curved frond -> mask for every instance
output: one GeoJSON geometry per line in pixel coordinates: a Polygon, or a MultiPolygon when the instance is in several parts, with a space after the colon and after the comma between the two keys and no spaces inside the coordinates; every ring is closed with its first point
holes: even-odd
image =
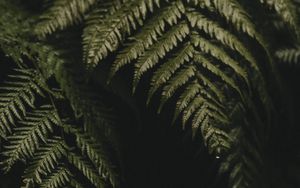
{"type": "Polygon", "coordinates": [[[159,59],[163,58],[168,52],[178,45],[179,42],[183,41],[183,40],[188,34],[190,32],[188,27],[186,23],[182,22],[172,27],[171,30],[166,33],[149,49],[139,58],[137,63],[135,65],[135,70],[133,82],[133,89],[134,91],[142,75],[148,70],[154,66],[159,62],[159,59]]]}
{"type": "Polygon", "coordinates": [[[82,172],[82,173],[95,187],[100,188],[105,187],[105,183],[104,181],[99,175],[92,165],[87,162],[83,157],[73,152],[69,152],[67,156],[69,162],[82,172]]]}
{"type": "Polygon", "coordinates": [[[40,185],[41,188],[59,188],[67,185],[67,184],[70,180],[71,173],[67,168],[63,167],[57,167],[53,172],[44,178],[41,184],[40,185]]]}
{"type": "Polygon", "coordinates": [[[251,67],[255,69],[255,70],[259,70],[256,60],[243,43],[239,40],[237,36],[232,33],[232,32],[221,27],[218,22],[212,20],[208,18],[202,14],[200,12],[193,9],[189,9],[186,14],[187,17],[192,27],[195,27],[206,33],[211,37],[218,40],[220,42],[227,47],[234,51],[237,51],[242,56],[250,63],[251,67]]]}
{"type": "Polygon", "coordinates": [[[63,30],[64,29],[68,26],[78,22],[81,21],[83,15],[91,6],[97,2],[97,0],[84,0],[86,1],[78,0],[55,0],[52,5],[47,12],[40,16],[40,20],[41,20],[37,25],[35,29],[35,32],[39,35],[43,37],[54,32],[59,29],[59,30],[63,30]]]}
{"type": "MultiPolygon", "coordinates": [[[[137,24],[142,25],[146,17],[147,11],[153,12],[154,7],[154,3],[159,3],[159,1],[149,0],[132,0],[125,3],[118,9],[112,14],[108,15],[102,22],[89,21],[94,24],[87,25],[84,31],[83,37],[84,51],[84,60],[87,67],[95,67],[101,60],[107,56],[109,52],[113,52],[118,48],[120,41],[122,41],[125,34],[129,34],[137,28],[137,24]]],[[[97,16],[92,16],[91,19],[97,19],[97,16]]],[[[156,5],[159,6],[159,4],[156,5]]]]}
{"type": "Polygon", "coordinates": [[[8,78],[0,88],[1,91],[0,96],[0,130],[5,136],[7,131],[11,133],[11,126],[15,124],[15,119],[21,120],[25,116],[26,112],[26,106],[34,107],[34,103],[36,95],[38,94],[43,96],[43,93],[41,89],[40,75],[36,72],[32,70],[20,69],[15,69],[14,74],[9,75],[8,78]]]}
{"type": "Polygon", "coordinates": [[[148,21],[146,25],[142,28],[140,33],[135,36],[132,40],[133,42],[129,44],[129,46],[124,48],[117,56],[111,67],[111,72],[109,77],[109,81],[120,68],[130,63],[136,59],[144,53],[146,49],[153,45],[158,39],[158,37],[163,35],[165,31],[166,23],[170,26],[177,24],[179,18],[181,17],[184,10],[183,4],[179,0],[171,4],[173,5],[168,6],[163,9],[155,16],[148,21]]]}
{"type": "Polygon", "coordinates": [[[194,50],[193,46],[189,44],[186,44],[175,56],[160,66],[157,71],[156,70],[151,80],[151,87],[149,91],[147,103],[149,103],[153,95],[157,90],[160,87],[167,82],[170,78],[181,66],[187,62],[189,62],[193,56],[194,50]]]}
{"type": "Polygon", "coordinates": [[[86,154],[96,168],[97,168],[98,172],[103,179],[108,179],[113,186],[114,187],[119,187],[120,185],[120,177],[119,173],[120,171],[118,168],[117,164],[113,164],[113,160],[110,155],[105,146],[98,142],[92,137],[89,134],[85,133],[78,128],[72,127],[68,125],[64,125],[64,129],[70,132],[76,136],[77,147],[81,149],[83,154],[86,154]]]}
{"type": "Polygon", "coordinates": [[[64,141],[60,138],[56,138],[54,139],[48,139],[45,146],[40,147],[35,153],[31,163],[25,172],[24,179],[33,179],[38,183],[42,183],[42,177],[43,175],[51,173],[59,163],[59,160],[63,157],[61,156],[66,156],[67,152],[67,147],[64,141]]]}
{"type": "Polygon", "coordinates": [[[239,63],[229,56],[228,53],[221,48],[220,48],[216,45],[210,42],[206,39],[200,36],[201,35],[194,34],[192,40],[192,41],[195,46],[200,48],[202,52],[208,54],[217,59],[221,62],[227,65],[232,68],[235,72],[237,74],[243,78],[245,82],[249,85],[249,80],[247,72],[243,67],[239,65],[239,63]]]}
{"type": "Polygon", "coordinates": [[[49,133],[53,132],[53,125],[58,125],[59,121],[57,113],[51,106],[42,106],[30,113],[28,112],[23,120],[19,122],[20,126],[16,127],[13,135],[8,136],[8,143],[5,147],[5,151],[1,153],[7,158],[3,163],[5,164],[5,170],[8,171],[12,167],[15,162],[19,160],[28,158],[33,156],[35,151],[40,147],[40,142],[47,143],[47,138],[49,133]]]}

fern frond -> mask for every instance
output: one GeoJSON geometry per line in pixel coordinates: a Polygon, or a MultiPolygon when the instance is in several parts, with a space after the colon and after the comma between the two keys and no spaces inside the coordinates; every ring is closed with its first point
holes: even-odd
{"type": "Polygon", "coordinates": [[[210,121],[211,116],[210,118],[208,115],[202,120],[201,127],[201,132],[203,136],[206,145],[209,150],[209,152],[215,154],[216,158],[220,158],[220,154],[221,155],[226,152],[232,148],[232,139],[229,134],[225,131],[224,132],[224,128],[219,128],[215,125],[220,124],[226,127],[226,123],[222,123],[218,122],[215,120],[210,121]]]}
{"type": "Polygon", "coordinates": [[[165,103],[170,97],[174,95],[175,91],[181,86],[187,83],[191,77],[195,76],[195,74],[196,68],[192,65],[187,65],[178,72],[171,78],[169,82],[163,89],[161,103],[159,109],[159,113],[165,103]]]}
{"type": "Polygon", "coordinates": [[[99,175],[92,165],[87,162],[83,157],[73,152],[69,152],[67,156],[69,162],[77,168],[95,187],[100,188],[105,187],[105,183],[101,176],[99,175]]]}
{"type": "Polygon", "coordinates": [[[227,21],[233,25],[237,31],[242,32],[248,35],[252,38],[256,39],[259,44],[265,48],[266,48],[266,42],[264,41],[262,36],[257,31],[254,24],[250,19],[248,14],[240,4],[238,1],[234,0],[213,0],[211,1],[203,1],[208,5],[208,9],[213,3],[213,6],[220,15],[224,16],[224,17],[227,21]]]}
{"type": "Polygon", "coordinates": [[[8,75],[8,80],[4,82],[0,89],[2,91],[0,94],[0,130],[5,136],[7,131],[11,133],[11,125],[15,125],[15,120],[16,118],[20,120],[23,118],[26,113],[26,106],[34,107],[35,95],[38,94],[42,96],[44,95],[40,87],[41,86],[39,74],[36,71],[28,69],[15,69],[14,74],[8,75]]]}
{"type": "MultiPolygon", "coordinates": [[[[260,180],[259,176],[261,173],[260,169],[262,164],[262,161],[257,149],[252,146],[247,142],[245,138],[240,138],[239,143],[232,143],[236,145],[233,148],[224,159],[219,169],[221,173],[228,171],[230,172],[229,179],[229,185],[232,187],[240,187],[245,188],[256,187],[256,182],[260,180]]],[[[240,128],[232,130],[236,136],[240,136],[242,130],[240,128]]],[[[233,138],[236,137],[231,134],[231,136],[236,142],[238,141],[233,138]]]]}
{"type": "MultiPolygon", "coordinates": [[[[182,117],[183,125],[185,126],[187,121],[189,120],[194,113],[198,111],[198,109],[202,107],[202,109],[208,109],[208,108],[212,110],[212,112],[221,108],[215,105],[218,105],[216,104],[215,104],[211,101],[200,95],[196,95],[194,99],[190,101],[190,102],[187,106],[183,111],[183,119],[182,117]]],[[[218,111],[222,114],[223,114],[220,110],[218,111]]]]}
{"type": "Polygon", "coordinates": [[[146,49],[153,45],[159,36],[163,35],[166,25],[167,22],[170,27],[177,23],[179,18],[181,17],[184,10],[183,4],[178,0],[171,5],[164,8],[155,16],[150,20],[147,23],[143,28],[142,26],[141,32],[132,38],[134,42],[129,44],[129,46],[124,48],[117,56],[111,67],[111,71],[108,79],[110,80],[115,74],[119,70],[124,66],[130,63],[135,59],[139,57],[143,53],[144,53],[146,49]]]}
{"type": "Polygon", "coordinates": [[[20,126],[15,128],[13,135],[8,136],[8,143],[5,147],[4,145],[5,151],[1,153],[7,158],[3,163],[5,164],[4,170],[8,171],[12,167],[16,161],[29,158],[29,157],[33,157],[34,153],[39,147],[41,142],[47,143],[47,138],[49,133],[53,132],[53,125],[59,124],[57,113],[51,106],[42,106],[30,113],[27,113],[26,117],[21,121],[19,123],[20,126]]]}
{"type": "Polygon", "coordinates": [[[153,95],[157,90],[159,88],[168,81],[173,74],[185,63],[190,61],[193,56],[194,50],[193,46],[189,44],[186,44],[175,56],[160,66],[157,71],[156,70],[151,80],[151,87],[149,91],[147,103],[148,104],[153,95]]]}
{"type": "Polygon", "coordinates": [[[67,154],[67,147],[65,143],[61,138],[58,137],[53,139],[48,139],[45,146],[40,147],[35,153],[31,163],[27,169],[26,168],[24,178],[27,179],[33,179],[38,183],[42,183],[42,176],[51,173],[54,168],[58,165],[60,159],[67,154]]]}
{"type": "Polygon", "coordinates": [[[193,34],[192,39],[192,43],[196,46],[194,47],[199,47],[201,51],[212,56],[213,57],[232,68],[235,72],[237,74],[242,77],[247,84],[250,85],[249,82],[247,71],[241,66],[240,66],[238,62],[237,62],[232,58],[229,55],[226,51],[214,44],[210,42],[206,39],[197,34],[193,34]]]}
{"type": "Polygon", "coordinates": [[[98,142],[92,137],[88,134],[85,133],[78,128],[72,127],[68,125],[64,125],[64,129],[68,132],[70,132],[76,136],[76,141],[78,148],[80,148],[83,154],[87,154],[86,155],[91,161],[96,168],[97,168],[98,172],[103,179],[109,179],[110,183],[115,187],[119,187],[120,185],[119,181],[120,181],[119,169],[117,169],[117,165],[113,164],[113,159],[109,158],[110,156],[108,151],[107,151],[105,146],[98,142]]]}
{"type": "Polygon", "coordinates": [[[239,93],[241,93],[240,89],[235,81],[235,80],[230,77],[216,66],[209,61],[205,56],[200,53],[196,53],[194,56],[193,60],[198,64],[199,64],[217,76],[221,79],[227,84],[237,91],[239,93]]]}
{"type": "Polygon", "coordinates": [[[277,51],[276,54],[275,54],[278,59],[282,62],[284,62],[292,64],[297,64],[299,62],[300,58],[300,48],[298,47],[295,48],[283,49],[277,51]]]}
{"type": "Polygon", "coordinates": [[[52,5],[47,12],[40,16],[40,21],[35,28],[35,32],[39,35],[43,37],[54,32],[59,29],[59,30],[63,30],[64,29],[68,26],[78,22],[82,20],[83,15],[91,6],[95,4],[97,0],[88,0],[84,1],[80,0],[55,0],[52,5]]]}
{"type": "Polygon", "coordinates": [[[47,176],[43,180],[40,184],[40,187],[43,188],[59,188],[67,185],[67,184],[70,180],[70,176],[72,175],[70,171],[65,167],[61,166],[58,166],[53,172],[47,176]]]}
{"type": "MultiPolygon", "coordinates": [[[[125,34],[130,34],[132,29],[134,30],[137,28],[136,24],[142,25],[146,17],[147,11],[153,12],[154,2],[159,6],[159,1],[149,0],[134,0],[121,4],[123,5],[112,14],[107,16],[103,22],[98,22],[90,21],[94,24],[87,25],[84,31],[83,37],[84,59],[87,67],[94,67],[111,52],[115,51],[118,47],[123,39],[125,34]]],[[[96,16],[92,16],[91,19],[96,19],[96,16]]]]}
{"type": "Polygon", "coordinates": [[[182,22],[178,24],[173,26],[170,31],[169,31],[162,36],[153,46],[144,53],[144,55],[139,58],[137,63],[135,65],[135,70],[133,82],[133,89],[134,91],[142,75],[148,70],[154,66],[159,62],[159,59],[163,58],[166,54],[180,43],[188,34],[190,32],[188,27],[186,23],[182,22]]]}
{"type": "Polygon", "coordinates": [[[276,12],[286,24],[288,24],[291,29],[297,34],[297,37],[299,37],[299,23],[297,11],[295,4],[290,0],[260,0],[260,2],[265,4],[276,11],[276,12]]]}
{"type": "Polygon", "coordinates": [[[195,27],[206,33],[211,37],[218,40],[220,42],[225,46],[229,48],[234,51],[236,51],[248,61],[253,69],[258,71],[259,69],[256,60],[239,38],[231,32],[221,27],[219,23],[210,19],[194,9],[189,9],[186,13],[186,15],[192,27],[195,27]]]}

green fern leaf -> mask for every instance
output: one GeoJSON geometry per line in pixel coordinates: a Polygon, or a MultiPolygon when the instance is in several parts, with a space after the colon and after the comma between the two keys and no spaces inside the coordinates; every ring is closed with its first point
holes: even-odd
{"type": "Polygon", "coordinates": [[[218,22],[211,20],[194,9],[189,9],[191,10],[187,11],[186,15],[192,27],[195,27],[206,33],[211,37],[216,39],[224,45],[234,51],[236,51],[246,59],[250,64],[253,69],[258,71],[259,69],[256,61],[252,54],[249,51],[245,46],[238,38],[238,37],[228,30],[223,29],[219,24],[218,22]]]}
{"type": "Polygon", "coordinates": [[[230,67],[240,76],[241,76],[248,85],[249,86],[250,85],[249,82],[247,72],[244,68],[240,66],[238,62],[237,62],[233,59],[221,48],[210,42],[206,39],[202,37],[199,35],[195,34],[192,39],[193,43],[195,46],[200,48],[202,52],[206,53],[212,56],[230,67]]]}
{"type": "Polygon", "coordinates": [[[172,27],[172,29],[165,34],[159,39],[157,43],[156,43],[149,49],[138,59],[138,63],[135,64],[135,71],[133,83],[133,91],[135,91],[135,89],[142,75],[148,70],[154,66],[158,63],[160,58],[162,58],[180,42],[186,37],[189,32],[189,29],[185,22],[184,22],[177,24],[178,25],[172,27]]]}
{"type": "Polygon", "coordinates": [[[33,161],[26,170],[25,173],[24,178],[27,179],[33,179],[38,183],[42,183],[42,175],[48,174],[52,172],[58,164],[62,156],[66,156],[66,151],[67,147],[63,140],[62,139],[58,137],[59,138],[49,139],[47,140],[46,145],[41,147],[36,151],[32,160],[33,161]]]}
{"type": "MultiPolygon", "coordinates": [[[[99,62],[107,56],[109,52],[112,52],[116,50],[120,44],[118,42],[122,41],[125,33],[130,34],[132,29],[135,30],[137,27],[137,23],[142,25],[146,17],[147,11],[153,12],[154,4],[154,0],[132,0],[125,3],[113,14],[107,16],[103,22],[98,23],[92,22],[95,24],[88,25],[85,29],[83,36],[84,52],[84,60],[87,66],[92,68],[96,66],[99,62]]],[[[95,15],[91,18],[95,19],[95,15]]],[[[157,3],[160,1],[155,1],[157,3]]],[[[156,5],[159,6],[159,4],[156,5]]]]}
{"type": "Polygon", "coordinates": [[[109,152],[107,152],[105,146],[102,145],[90,136],[90,135],[85,133],[78,128],[72,127],[68,125],[64,125],[64,129],[68,132],[70,132],[76,136],[76,140],[77,146],[81,149],[83,154],[87,154],[85,155],[90,159],[93,164],[98,170],[98,172],[103,179],[109,179],[110,183],[115,187],[119,187],[120,186],[120,182],[119,181],[120,177],[119,173],[120,171],[117,167],[117,165],[112,163],[114,161],[110,158],[109,152]]]}
{"type": "Polygon", "coordinates": [[[186,44],[173,58],[161,65],[158,69],[154,74],[151,80],[151,87],[149,91],[147,103],[148,104],[153,95],[157,90],[160,87],[167,82],[170,78],[175,72],[177,70],[185,63],[190,61],[190,60],[193,56],[194,49],[192,45],[188,44],[186,44]]]}
{"type": "Polygon", "coordinates": [[[79,0],[55,0],[52,5],[47,12],[40,16],[40,20],[41,20],[38,24],[35,29],[35,32],[39,35],[43,37],[54,32],[59,29],[59,30],[63,30],[64,29],[68,26],[78,22],[82,20],[83,15],[90,7],[96,3],[96,0],[89,0],[85,1],[79,0]]]}
{"type": "Polygon", "coordinates": [[[53,125],[59,124],[58,116],[55,110],[50,106],[41,106],[41,107],[26,115],[25,119],[18,123],[22,126],[14,128],[14,134],[9,136],[8,135],[8,140],[9,144],[5,146],[5,151],[1,153],[6,157],[4,170],[8,171],[12,167],[16,161],[23,159],[30,158],[28,157],[33,157],[34,153],[39,147],[41,141],[46,144],[47,138],[49,133],[53,132],[53,125]]]}
{"type": "Polygon", "coordinates": [[[104,187],[105,185],[105,183],[101,176],[98,174],[91,164],[90,164],[81,156],[73,152],[69,152],[67,156],[68,157],[68,161],[73,165],[79,170],[83,173],[83,174],[95,187],[100,188],[104,187]]]}
{"type": "Polygon", "coordinates": [[[195,76],[195,74],[196,68],[192,65],[188,65],[184,68],[183,68],[176,74],[171,78],[169,82],[163,89],[161,103],[158,111],[160,112],[165,103],[170,97],[174,95],[175,91],[181,86],[187,83],[191,77],[195,76]]]}
{"type": "Polygon", "coordinates": [[[212,72],[214,74],[220,77],[225,83],[229,85],[234,89],[240,94],[241,94],[241,92],[238,86],[233,79],[228,76],[216,66],[210,62],[207,58],[200,53],[196,53],[193,59],[194,59],[195,62],[198,63],[208,70],[212,72]]]}
{"type": "Polygon", "coordinates": [[[14,74],[8,76],[8,81],[5,81],[3,85],[0,88],[1,92],[0,97],[0,131],[6,135],[6,131],[11,132],[11,125],[15,125],[15,118],[21,120],[24,115],[25,115],[26,111],[26,106],[34,107],[35,95],[38,94],[43,96],[43,93],[40,88],[41,83],[39,83],[40,75],[36,72],[32,70],[19,69],[15,69],[14,74]]]}
{"type": "Polygon", "coordinates": [[[108,79],[110,80],[120,68],[130,63],[137,58],[142,55],[142,53],[156,42],[158,37],[163,35],[166,25],[166,21],[170,27],[177,23],[179,18],[181,17],[184,10],[183,4],[179,1],[177,1],[170,6],[166,7],[149,21],[142,29],[140,33],[138,34],[131,40],[135,41],[132,43],[118,54],[115,61],[113,63],[111,68],[111,72],[108,79]]]}
{"type": "Polygon", "coordinates": [[[59,166],[49,175],[45,177],[40,185],[41,188],[59,188],[65,186],[70,180],[71,173],[67,168],[59,166]]]}

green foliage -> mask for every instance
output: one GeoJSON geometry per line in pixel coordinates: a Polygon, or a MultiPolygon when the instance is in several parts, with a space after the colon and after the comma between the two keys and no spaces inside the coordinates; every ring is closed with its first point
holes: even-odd
{"type": "Polygon", "coordinates": [[[265,185],[257,175],[263,167],[273,129],[277,128],[276,118],[284,116],[286,109],[280,110],[284,102],[276,100],[281,97],[285,98],[282,91],[276,68],[275,57],[284,62],[297,63],[299,58],[299,48],[289,49],[284,45],[297,45],[290,39],[299,39],[298,13],[291,0],[256,0],[251,2],[244,0],[178,0],[174,1],[156,0],[105,0],[101,1],[57,0],[50,2],[38,19],[32,35],[33,17],[27,15],[24,10],[19,10],[1,0],[1,10],[10,9],[9,13],[1,15],[0,47],[4,53],[9,55],[19,67],[0,87],[0,136],[7,139],[4,154],[4,170],[9,171],[17,161],[22,160],[30,164],[25,173],[24,179],[41,187],[60,187],[64,186],[83,187],[73,172],[74,168],[95,187],[121,187],[120,149],[115,111],[105,100],[105,96],[94,88],[93,82],[105,66],[110,68],[106,80],[111,83],[117,72],[126,66],[131,65],[133,69],[133,92],[139,90],[139,84],[143,78],[151,77],[147,103],[156,98],[158,92],[160,99],[158,112],[163,112],[166,102],[175,102],[173,121],[181,120],[183,127],[192,130],[193,137],[201,137],[209,152],[221,161],[220,172],[229,171],[230,187],[252,187],[265,185]],[[72,59],[54,47],[69,32],[79,32],[81,36],[81,47],[83,53],[72,59]],[[269,37],[267,29],[259,26],[265,25],[271,15],[276,15],[276,21],[288,26],[290,36],[281,44],[274,44],[274,36],[281,34],[277,29],[269,37]],[[59,99],[71,106],[70,114],[65,113],[57,104],[59,99]],[[51,79],[55,80],[61,89],[63,94],[57,94],[50,85],[51,79]],[[80,32],[68,28],[74,24],[80,25],[80,32]],[[71,136],[74,140],[70,145],[64,135],[71,136]],[[27,19],[18,27],[21,18],[27,19]],[[10,47],[17,44],[18,50],[10,47]],[[45,98],[36,99],[39,94],[45,98]],[[16,19],[11,16],[18,12],[16,19]],[[257,9],[257,16],[252,15],[257,9]],[[273,86],[267,86],[272,81],[273,86]],[[64,34],[61,30],[68,30],[64,34]]]}
{"type": "Polygon", "coordinates": [[[15,118],[21,120],[26,113],[26,106],[34,107],[35,96],[36,94],[43,95],[43,93],[41,90],[40,85],[45,84],[40,81],[40,75],[36,71],[28,69],[15,69],[14,73],[8,76],[8,80],[4,82],[0,89],[2,91],[0,95],[1,96],[0,111],[1,124],[0,126],[1,130],[1,134],[4,138],[7,132],[11,132],[11,125],[15,124],[15,118]]]}

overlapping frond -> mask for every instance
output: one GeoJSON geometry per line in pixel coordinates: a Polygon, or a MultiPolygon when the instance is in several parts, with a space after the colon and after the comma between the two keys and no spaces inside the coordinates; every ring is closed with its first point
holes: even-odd
{"type": "Polygon", "coordinates": [[[95,187],[100,188],[104,187],[106,183],[104,181],[99,175],[92,165],[93,164],[91,164],[81,156],[73,152],[69,152],[67,157],[69,162],[73,165],[79,170],[83,173],[83,174],[95,187]]]}
{"type": "Polygon", "coordinates": [[[135,70],[133,82],[133,89],[134,91],[142,75],[148,70],[154,67],[159,61],[161,59],[171,50],[177,46],[188,34],[189,33],[189,29],[186,23],[185,22],[181,22],[173,28],[160,38],[160,40],[146,51],[145,52],[138,60],[138,61],[135,65],[135,70]]]}
{"type": "Polygon", "coordinates": [[[58,188],[66,186],[67,184],[70,180],[71,172],[66,168],[62,166],[62,167],[59,166],[50,174],[45,178],[43,180],[40,184],[40,187],[43,188],[58,188]]]}
{"type": "Polygon", "coordinates": [[[83,15],[92,5],[96,3],[96,0],[89,0],[85,1],[77,0],[55,0],[52,5],[47,12],[40,16],[40,20],[41,20],[38,24],[35,29],[35,32],[39,35],[43,37],[54,32],[59,29],[60,30],[64,29],[68,26],[78,22],[82,19],[83,15]]]}
{"type": "Polygon", "coordinates": [[[14,74],[9,75],[7,79],[0,88],[1,92],[0,97],[0,117],[1,121],[0,128],[1,135],[5,136],[7,132],[11,132],[12,125],[14,125],[16,118],[20,120],[25,116],[26,112],[26,106],[34,107],[34,102],[37,95],[43,95],[43,93],[40,86],[43,84],[40,79],[40,75],[36,71],[28,69],[15,69],[14,74]]]}
{"type": "Polygon", "coordinates": [[[20,160],[24,160],[28,158],[33,156],[35,152],[39,147],[41,142],[46,144],[48,135],[53,131],[53,125],[59,124],[58,116],[55,110],[49,106],[42,106],[32,112],[26,113],[26,117],[18,123],[20,125],[13,130],[14,134],[7,137],[9,143],[5,147],[6,151],[2,153],[6,158],[4,162],[4,167],[6,171],[10,169],[16,161],[20,160]]]}
{"type": "Polygon", "coordinates": [[[109,151],[107,151],[108,148],[104,145],[98,142],[92,137],[91,138],[89,134],[85,133],[78,128],[73,127],[68,125],[64,125],[64,129],[68,132],[73,133],[76,137],[76,141],[78,148],[80,148],[83,154],[86,155],[93,164],[96,167],[99,174],[104,179],[108,179],[113,186],[114,187],[119,187],[120,185],[120,169],[118,169],[118,166],[113,164],[113,159],[110,158],[109,151]]]}
{"type": "MultiPolygon", "coordinates": [[[[147,72],[153,71],[148,98],[148,103],[157,91],[161,95],[160,111],[166,102],[173,98],[176,103],[174,120],[181,116],[183,126],[190,124],[194,137],[199,131],[210,152],[219,157],[225,156],[222,169],[230,171],[230,181],[232,187],[250,187],[255,169],[250,169],[254,166],[248,158],[246,152],[258,152],[256,148],[252,148],[245,152],[241,146],[231,140],[240,141],[247,138],[237,137],[233,139],[229,133],[233,126],[242,127],[241,125],[232,125],[230,112],[232,107],[231,103],[240,103],[247,109],[269,114],[268,103],[270,99],[265,83],[264,71],[269,68],[274,69],[273,63],[268,43],[252,17],[248,12],[249,8],[244,6],[244,2],[236,0],[178,0],[173,2],[156,0],[125,0],[117,3],[113,1],[103,4],[97,4],[91,12],[86,13],[85,26],[83,34],[83,61],[87,68],[94,68],[101,62],[112,62],[109,80],[123,67],[130,64],[134,66],[133,90],[136,90],[138,84],[147,72]],[[258,100],[259,106],[252,106],[251,100],[258,100]],[[258,93],[258,99],[253,95],[252,90],[258,93]],[[263,65],[261,61],[268,61],[267,66],[263,65]]],[[[107,108],[97,101],[95,95],[89,90],[84,79],[80,79],[82,71],[73,75],[66,72],[64,64],[55,74],[57,79],[78,116],[83,117],[86,124],[100,124],[111,125],[110,111],[102,110],[107,108]]],[[[97,187],[105,184],[98,180],[95,176],[108,176],[111,183],[115,183],[114,173],[94,142],[83,133],[75,131],[78,145],[92,164],[88,163],[84,157],[73,154],[68,155],[69,161],[75,166],[97,187]],[[105,170],[97,172],[92,165],[105,170]]],[[[74,9],[64,1],[56,0],[50,11],[56,10],[60,6],[63,22],[55,17],[45,26],[40,25],[42,35],[53,32],[79,20],[95,1],[89,1],[74,9]]],[[[273,8],[283,21],[292,27],[294,31],[298,28],[296,13],[289,0],[257,0],[256,5],[261,7],[263,2],[273,8]]],[[[298,51],[277,51],[277,56],[288,61],[298,61],[298,51]]],[[[67,3],[79,3],[74,0],[67,3]]]]}
{"type": "MultiPolygon", "coordinates": [[[[149,0],[132,0],[126,2],[118,9],[112,14],[107,15],[103,20],[99,22],[93,21],[88,21],[94,23],[86,26],[83,36],[84,50],[84,60],[88,67],[94,67],[111,52],[115,51],[119,46],[121,41],[123,41],[125,35],[130,34],[133,30],[137,29],[137,24],[142,25],[147,15],[148,11],[152,12],[154,8],[154,4],[159,7],[159,1],[149,0]]],[[[91,16],[92,19],[96,19],[100,17],[95,16],[91,16]]]]}
{"type": "Polygon", "coordinates": [[[48,139],[47,140],[46,144],[38,149],[34,155],[32,161],[27,169],[26,168],[25,175],[22,177],[25,179],[33,179],[38,183],[42,183],[42,176],[46,174],[51,173],[54,168],[58,165],[61,158],[67,154],[67,146],[64,141],[61,138],[57,137],[56,138],[48,139]]]}
{"type": "Polygon", "coordinates": [[[154,41],[157,41],[159,36],[162,36],[165,32],[165,27],[170,26],[177,24],[178,20],[182,15],[184,9],[183,5],[181,1],[177,1],[169,6],[164,8],[152,18],[147,23],[137,35],[133,38],[131,43],[122,50],[117,56],[115,61],[113,62],[109,79],[113,77],[117,71],[124,66],[131,63],[132,61],[136,59],[144,53],[146,49],[153,45],[154,41]]]}

